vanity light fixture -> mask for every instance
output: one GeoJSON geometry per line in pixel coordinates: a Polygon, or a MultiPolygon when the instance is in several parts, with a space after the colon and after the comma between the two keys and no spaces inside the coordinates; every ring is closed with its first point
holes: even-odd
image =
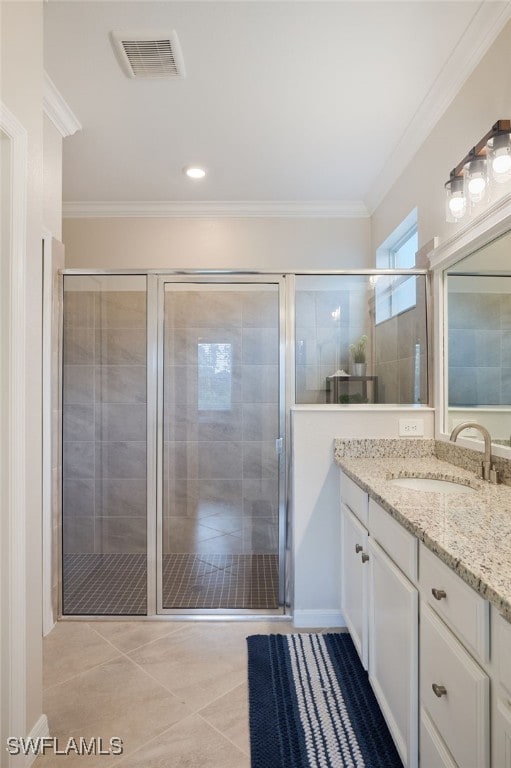
{"type": "Polygon", "coordinates": [[[449,180],[445,183],[446,195],[446,221],[451,222],[461,221],[468,214],[475,212],[490,200],[492,189],[511,182],[511,120],[498,120],[491,129],[467,154],[450,173],[449,180]]]}
{"type": "Polygon", "coordinates": [[[189,178],[196,180],[204,178],[206,174],[206,172],[204,168],[197,166],[192,166],[191,165],[183,167],[183,173],[189,178]]]}

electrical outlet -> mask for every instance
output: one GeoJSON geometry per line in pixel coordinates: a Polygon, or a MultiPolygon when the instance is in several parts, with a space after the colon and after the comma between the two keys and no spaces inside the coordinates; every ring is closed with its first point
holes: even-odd
{"type": "Polygon", "coordinates": [[[399,436],[413,436],[418,437],[424,435],[424,419],[399,419],[399,436]]]}

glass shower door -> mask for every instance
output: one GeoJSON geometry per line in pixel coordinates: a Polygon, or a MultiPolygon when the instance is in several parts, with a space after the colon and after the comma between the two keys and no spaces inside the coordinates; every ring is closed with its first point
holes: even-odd
{"type": "Polygon", "coordinates": [[[63,342],[63,488],[62,542],[63,613],[69,615],[143,615],[147,613],[147,447],[146,426],[147,391],[147,303],[145,276],[101,275],[65,275],[64,280],[63,342]]]}
{"type": "Polygon", "coordinates": [[[279,607],[279,545],[283,536],[279,531],[279,465],[278,442],[281,432],[280,402],[281,396],[280,376],[279,289],[278,283],[228,283],[168,282],[164,284],[163,379],[163,471],[160,538],[161,602],[162,610],[229,609],[273,610],[279,607]]]}

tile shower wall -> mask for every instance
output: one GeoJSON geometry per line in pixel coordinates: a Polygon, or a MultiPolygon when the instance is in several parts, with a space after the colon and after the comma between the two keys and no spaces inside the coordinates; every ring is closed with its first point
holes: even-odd
{"type": "Polygon", "coordinates": [[[449,384],[449,405],[456,406],[508,405],[511,401],[511,295],[507,293],[491,293],[449,292],[448,310],[449,384]]]}
{"type": "Polygon", "coordinates": [[[182,290],[169,285],[165,295],[164,408],[164,553],[236,554],[241,553],[278,553],[278,461],[275,451],[275,440],[278,435],[279,370],[278,291],[256,287],[245,290],[202,290],[198,288],[182,290]],[[225,371],[219,391],[208,388],[206,372],[198,367],[201,345],[223,345],[225,371]]]}
{"type": "Polygon", "coordinates": [[[426,302],[418,296],[416,307],[403,312],[375,326],[374,333],[375,369],[379,384],[379,401],[383,403],[408,404],[419,403],[428,404],[427,369],[426,302]],[[420,350],[418,360],[416,356],[417,344],[420,350]],[[415,369],[418,362],[420,370],[415,369]]]}
{"type": "MultiPolygon", "coordinates": [[[[368,334],[369,320],[367,286],[357,278],[356,284],[351,277],[345,277],[342,283],[347,287],[336,290],[302,290],[297,280],[296,301],[296,403],[326,403],[326,378],[339,369],[349,372],[351,366],[349,345],[357,341],[362,334],[368,334]]],[[[367,347],[368,359],[368,373],[371,369],[371,343],[369,339],[367,347]]],[[[331,282],[336,279],[330,276],[326,278],[331,282]]]]}
{"type": "MultiPolygon", "coordinates": [[[[63,348],[63,555],[74,553],[146,553],[146,290],[115,290],[117,277],[101,278],[100,290],[73,290],[74,275],[65,277],[63,348]]],[[[137,288],[143,278],[122,278],[123,282],[135,280],[137,288]]]]}

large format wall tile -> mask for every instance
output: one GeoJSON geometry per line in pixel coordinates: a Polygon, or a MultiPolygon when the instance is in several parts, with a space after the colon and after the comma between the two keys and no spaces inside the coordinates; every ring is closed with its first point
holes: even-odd
{"type": "Polygon", "coordinates": [[[94,364],[95,358],[94,335],[94,329],[90,328],[83,328],[65,327],[63,337],[63,360],[66,365],[75,364],[82,365],[87,364],[89,365],[94,364]]]}
{"type": "Polygon", "coordinates": [[[141,291],[104,291],[98,297],[96,313],[96,328],[108,328],[145,329],[147,324],[146,315],[146,293],[141,291]]]}
{"type": "Polygon", "coordinates": [[[199,443],[199,478],[231,478],[235,479],[241,477],[242,463],[242,442],[210,442],[206,443],[199,443]]]}
{"type": "Polygon", "coordinates": [[[96,405],[95,412],[95,438],[99,441],[146,441],[146,404],[106,403],[96,405]]]}
{"type": "Polygon", "coordinates": [[[98,365],[111,364],[122,364],[145,365],[147,353],[146,344],[146,330],[137,328],[121,329],[102,328],[95,331],[95,347],[96,361],[98,365]]]}
{"type": "Polygon", "coordinates": [[[278,365],[243,365],[242,396],[243,403],[277,403],[279,391],[278,386],[278,365]]]}
{"type": "Polygon", "coordinates": [[[146,366],[112,365],[105,365],[96,368],[96,401],[106,403],[144,403],[146,399],[146,366]]]}
{"type": "Polygon", "coordinates": [[[278,291],[264,290],[259,291],[249,291],[241,293],[242,299],[242,324],[244,328],[251,327],[260,327],[277,328],[279,321],[279,308],[278,291]]]}
{"type": "Polygon", "coordinates": [[[263,441],[274,440],[279,437],[279,414],[277,404],[253,403],[243,405],[243,441],[263,441]]]}
{"type": "Polygon", "coordinates": [[[145,517],[95,517],[95,551],[105,553],[135,553],[144,554],[146,551],[147,525],[145,517]]]}
{"type": "Polygon", "coordinates": [[[63,404],[92,404],[94,401],[95,390],[94,367],[85,365],[64,365],[63,370],[63,404]]]}
{"type": "Polygon", "coordinates": [[[66,405],[63,409],[63,441],[94,441],[94,405],[66,405]]]}
{"type": "Polygon", "coordinates": [[[147,504],[147,486],[145,478],[110,478],[102,477],[96,480],[95,491],[95,512],[99,516],[145,517],[147,504]]]}
{"type": "Polygon", "coordinates": [[[147,461],[146,442],[125,441],[127,442],[106,442],[96,443],[96,478],[145,478],[147,461]]]}
{"type": "Polygon", "coordinates": [[[63,502],[66,513],[66,517],[93,517],[95,508],[94,501],[94,478],[81,479],[77,478],[65,478],[63,484],[63,502]]]}
{"type": "Polygon", "coordinates": [[[85,518],[81,517],[66,517],[63,522],[63,544],[64,554],[80,553],[92,553],[95,551],[94,546],[94,518],[89,517],[85,518]]]}
{"type": "Polygon", "coordinates": [[[66,291],[64,293],[64,299],[63,304],[64,308],[63,315],[63,323],[65,328],[93,328],[95,324],[95,309],[97,296],[95,292],[79,291],[66,291]]]}
{"type": "Polygon", "coordinates": [[[67,479],[70,478],[93,478],[95,473],[95,446],[94,442],[72,441],[74,442],[67,442],[63,444],[63,477],[67,479]]]}

